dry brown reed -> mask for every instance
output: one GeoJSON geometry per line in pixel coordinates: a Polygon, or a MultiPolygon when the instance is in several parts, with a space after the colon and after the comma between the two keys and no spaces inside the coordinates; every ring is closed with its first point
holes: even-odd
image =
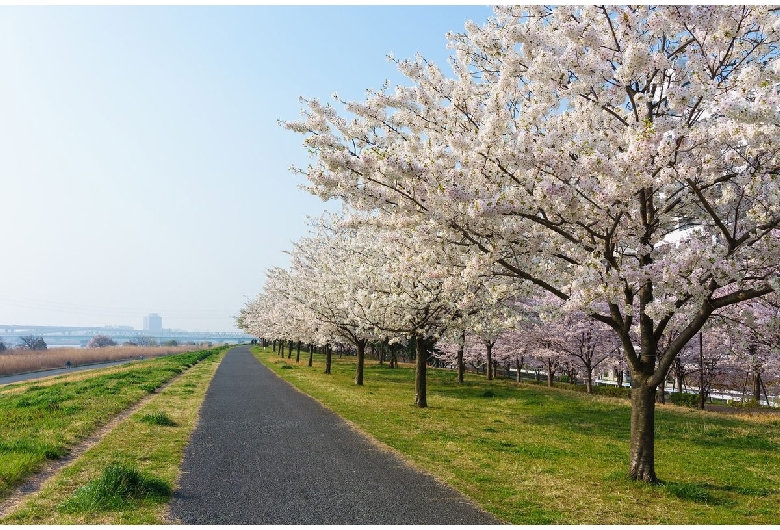
{"type": "Polygon", "coordinates": [[[204,346],[188,345],[180,346],[159,346],[153,347],[131,346],[120,346],[97,348],[53,348],[41,351],[17,350],[19,349],[10,350],[0,353],[0,375],[10,375],[65,367],[68,361],[72,367],[83,365],[124,360],[136,359],[142,356],[146,358],[155,357],[203,349],[204,346]]]}

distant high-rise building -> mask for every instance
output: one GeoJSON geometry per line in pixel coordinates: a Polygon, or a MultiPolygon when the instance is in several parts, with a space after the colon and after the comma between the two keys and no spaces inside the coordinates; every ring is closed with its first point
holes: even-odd
{"type": "Polygon", "coordinates": [[[143,330],[153,332],[162,332],[162,319],[157,313],[153,313],[143,318],[143,330]]]}

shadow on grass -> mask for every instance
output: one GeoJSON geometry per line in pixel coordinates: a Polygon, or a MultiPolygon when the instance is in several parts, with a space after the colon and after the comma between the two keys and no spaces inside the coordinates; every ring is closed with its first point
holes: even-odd
{"type": "Polygon", "coordinates": [[[667,493],[681,500],[697,504],[712,506],[734,506],[740,503],[733,495],[749,497],[767,497],[775,493],[774,489],[760,487],[725,485],[717,485],[706,482],[687,482],[663,480],[656,484],[648,484],[632,480],[626,472],[614,472],[604,477],[604,483],[621,483],[643,489],[656,489],[667,493]]]}
{"type": "Polygon", "coordinates": [[[147,414],[140,417],[139,421],[153,425],[174,427],[178,425],[170,416],[163,412],[157,412],[155,413],[147,414]]]}
{"type": "Polygon", "coordinates": [[[690,501],[695,503],[715,506],[719,505],[728,506],[737,504],[737,500],[733,498],[729,498],[728,494],[734,494],[747,497],[766,497],[775,492],[767,488],[744,486],[720,486],[707,483],[683,482],[677,482],[667,481],[662,484],[663,488],[676,497],[680,499],[690,501]]]}
{"type": "Polygon", "coordinates": [[[133,467],[116,463],[107,467],[101,476],[80,488],[66,501],[57,507],[59,511],[67,513],[81,513],[119,510],[133,506],[142,501],[166,502],[172,493],[172,488],[163,480],[143,474],[133,467]]]}

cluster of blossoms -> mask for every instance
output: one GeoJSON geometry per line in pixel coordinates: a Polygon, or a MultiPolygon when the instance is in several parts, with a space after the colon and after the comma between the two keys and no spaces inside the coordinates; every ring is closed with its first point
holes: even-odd
{"type": "MultiPolygon", "coordinates": [[[[398,234],[394,243],[408,249],[382,270],[414,273],[418,283],[401,283],[404,293],[387,288],[391,302],[427,310],[394,329],[430,340],[444,327],[435,322],[447,312],[424,304],[441,295],[460,310],[450,314],[466,320],[481,301],[499,301],[511,308],[521,300],[554,298],[562,312],[585,315],[611,333],[632,376],[631,476],[655,482],[653,417],[656,390],[688,344],[714,317],[725,318],[733,309],[771,294],[778,286],[780,255],[780,96],[780,59],[777,54],[780,26],[775,10],[762,6],[518,7],[501,5],[483,26],[469,22],[464,33],[450,35],[452,75],[421,57],[396,62],[411,84],[367,93],[365,102],[328,104],[304,99],[304,119],[283,125],[303,135],[315,162],[297,170],[308,179],[310,191],[324,198],[338,198],[370,226],[398,234]]],[[[481,341],[498,340],[493,324],[481,324],[481,341]]]]}

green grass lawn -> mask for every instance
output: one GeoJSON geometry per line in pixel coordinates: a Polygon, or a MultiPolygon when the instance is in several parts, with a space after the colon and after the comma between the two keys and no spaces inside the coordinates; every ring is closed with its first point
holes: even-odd
{"type": "Polygon", "coordinates": [[[111,419],[199,361],[214,354],[218,350],[204,350],[148,360],[96,372],[81,372],[34,382],[10,384],[0,387],[0,499],[7,497],[16,485],[41,468],[47,460],[64,457],[72,447],[111,419]]]}
{"type": "Polygon", "coordinates": [[[658,405],[656,419],[656,472],[664,484],[658,487],[634,482],[627,478],[629,441],[630,405],[624,400],[501,380],[490,382],[479,376],[468,374],[464,385],[457,385],[452,370],[429,370],[427,410],[414,407],[414,371],[411,365],[393,369],[367,361],[364,387],[354,385],[355,358],[334,359],[332,376],[323,375],[324,359],[316,355],[313,368],[255,348],[256,356],[275,372],[382,443],[398,451],[414,465],[448,483],[506,522],[523,524],[777,524],[780,502],[780,414],[738,416],[693,410],[671,405],[658,405]]]}
{"type": "Polygon", "coordinates": [[[168,501],[177,484],[184,450],[197,421],[198,414],[208,386],[225,352],[223,347],[218,355],[211,355],[192,367],[119,424],[98,443],[48,481],[40,491],[26,500],[11,513],[0,519],[1,524],[169,524],[168,501]]]}

